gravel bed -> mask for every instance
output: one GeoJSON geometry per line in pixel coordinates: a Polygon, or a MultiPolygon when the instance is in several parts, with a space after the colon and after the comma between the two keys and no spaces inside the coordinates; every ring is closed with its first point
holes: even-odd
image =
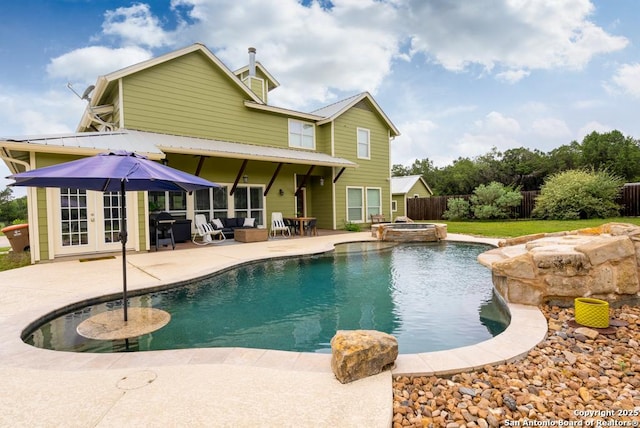
{"type": "Polygon", "coordinates": [[[397,376],[393,378],[393,428],[406,427],[445,427],[449,428],[478,427],[534,426],[640,426],[640,306],[626,306],[611,310],[612,323],[609,329],[591,329],[575,324],[573,309],[543,306],[542,310],[547,318],[549,326],[547,338],[529,353],[527,357],[516,362],[494,366],[487,366],[483,370],[458,374],[448,377],[426,376],[417,377],[397,376]]]}

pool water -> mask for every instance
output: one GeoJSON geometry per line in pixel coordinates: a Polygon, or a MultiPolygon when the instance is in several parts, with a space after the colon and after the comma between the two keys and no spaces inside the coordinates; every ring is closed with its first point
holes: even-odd
{"type": "Polygon", "coordinates": [[[126,350],[158,350],[203,347],[241,347],[329,353],[331,340],[337,330],[372,329],[390,333],[398,339],[400,353],[415,353],[449,349],[481,342],[503,331],[509,322],[507,311],[494,295],[490,271],[477,262],[477,255],[489,249],[486,245],[455,243],[406,244],[388,246],[373,243],[340,244],[335,252],[311,257],[279,259],[245,265],[172,289],[131,298],[130,306],[150,306],[168,311],[172,318],[168,325],[155,332],[130,341],[96,341],[80,337],[75,330],[80,322],[98,313],[121,306],[121,302],[107,302],[60,316],[27,335],[25,342],[47,349],[82,352],[116,352],[126,350]]]}

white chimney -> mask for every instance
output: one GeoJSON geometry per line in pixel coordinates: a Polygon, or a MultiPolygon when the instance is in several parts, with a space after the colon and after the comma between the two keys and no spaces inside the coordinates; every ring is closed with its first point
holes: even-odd
{"type": "Polygon", "coordinates": [[[255,77],[255,58],[256,50],[253,46],[248,48],[249,58],[249,76],[255,77]]]}

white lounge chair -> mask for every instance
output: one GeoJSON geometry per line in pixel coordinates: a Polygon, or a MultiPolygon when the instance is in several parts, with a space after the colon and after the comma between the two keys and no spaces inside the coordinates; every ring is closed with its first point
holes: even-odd
{"type": "Polygon", "coordinates": [[[214,229],[210,223],[206,219],[205,215],[201,214],[196,214],[195,219],[196,233],[193,234],[192,240],[194,244],[199,245],[207,245],[213,243],[224,241],[226,237],[222,231],[214,229]],[[197,242],[196,237],[200,236],[201,240],[197,242]],[[214,240],[214,236],[218,236],[218,240],[214,240]]]}
{"type": "Polygon", "coordinates": [[[276,236],[278,232],[281,232],[284,238],[285,234],[289,237],[291,236],[291,232],[288,226],[286,226],[284,222],[282,212],[272,212],[271,228],[270,232],[272,237],[276,236]]]}

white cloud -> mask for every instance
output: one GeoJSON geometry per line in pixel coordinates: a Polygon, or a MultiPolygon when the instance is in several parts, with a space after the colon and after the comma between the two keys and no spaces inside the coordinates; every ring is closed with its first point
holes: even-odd
{"type": "Polygon", "coordinates": [[[586,109],[590,109],[603,106],[603,100],[599,99],[585,99],[583,100],[579,100],[574,102],[572,105],[573,108],[581,110],[586,109]]]}
{"type": "Polygon", "coordinates": [[[572,134],[566,123],[562,120],[555,118],[542,118],[535,120],[532,124],[532,128],[535,134],[543,138],[555,139],[570,138],[572,134]]]}
{"type": "Polygon", "coordinates": [[[257,49],[256,57],[283,85],[271,94],[271,103],[298,109],[311,104],[326,104],[347,93],[367,91],[375,94],[383,79],[390,72],[391,63],[397,54],[401,36],[390,23],[397,22],[396,9],[388,3],[371,0],[352,1],[348,0],[335,0],[331,9],[323,9],[314,1],[309,8],[294,0],[248,0],[241,2],[234,0],[178,0],[173,5],[191,6],[190,17],[199,19],[182,36],[186,35],[193,40],[200,40],[213,49],[218,57],[232,68],[238,68],[248,63],[247,47],[251,46],[257,49]]]}
{"type": "Polygon", "coordinates": [[[406,5],[407,24],[413,33],[412,48],[429,56],[448,70],[459,71],[468,69],[471,64],[477,64],[490,71],[499,66],[506,67],[507,71],[498,74],[503,78],[518,78],[518,73],[535,69],[570,68],[580,69],[596,55],[620,50],[629,43],[626,38],[608,34],[588,20],[594,9],[589,0],[538,0],[534,2],[526,2],[518,0],[450,2],[425,2],[421,0],[410,0],[406,5]]]}
{"type": "MultiPolygon", "coordinates": [[[[41,135],[65,133],[74,131],[86,104],[66,89],[47,91],[43,93],[39,92],[32,92],[23,88],[18,89],[0,86],[0,128],[2,133],[0,137],[11,137],[29,135],[41,135]]],[[[13,181],[4,179],[10,172],[4,162],[0,161],[0,189],[13,181]]],[[[16,188],[12,190],[14,197],[24,196],[27,192],[22,188],[16,188]]]]}
{"type": "Polygon", "coordinates": [[[505,81],[508,83],[516,83],[526,77],[530,75],[530,71],[520,69],[518,70],[509,70],[502,72],[496,74],[496,79],[505,81]]]}
{"type": "Polygon", "coordinates": [[[48,76],[55,79],[62,79],[70,82],[95,83],[98,76],[106,74],[148,59],[152,57],[152,53],[139,47],[111,48],[103,46],[93,46],[74,50],[51,60],[47,67],[48,76]]]}
{"type": "Polygon", "coordinates": [[[408,165],[412,164],[414,160],[428,158],[436,163],[439,151],[435,146],[433,139],[432,133],[438,128],[437,124],[429,120],[417,120],[417,121],[401,123],[400,127],[402,134],[394,139],[391,144],[393,152],[392,164],[397,164],[408,165]]]}
{"type": "Polygon", "coordinates": [[[0,98],[0,117],[2,117],[2,130],[3,136],[50,134],[72,132],[80,118],[86,104],[81,101],[70,92],[65,89],[48,91],[44,93],[33,93],[24,90],[20,91],[6,87],[1,90],[2,94],[0,98]]]}
{"type": "Polygon", "coordinates": [[[105,12],[105,19],[102,26],[103,34],[109,36],[114,36],[120,38],[125,46],[133,45],[154,48],[172,45],[170,34],[164,31],[160,20],[152,14],[148,4],[138,3],[128,7],[122,7],[105,12]]]}
{"type": "Polygon", "coordinates": [[[497,134],[490,133],[478,134],[464,133],[458,140],[455,145],[456,152],[461,156],[471,158],[488,153],[494,146],[500,151],[504,151],[508,149],[522,146],[519,140],[512,136],[496,133],[497,134]]]}
{"type": "Polygon", "coordinates": [[[519,123],[516,119],[505,116],[498,112],[492,111],[482,120],[475,121],[475,126],[480,130],[494,134],[516,134],[521,131],[521,127],[519,123]]]}
{"type": "Polygon", "coordinates": [[[640,98],[640,63],[634,64],[624,64],[618,68],[612,79],[612,81],[618,88],[636,98],[640,98]]]}
{"type": "Polygon", "coordinates": [[[311,109],[357,92],[368,91],[375,95],[382,82],[390,73],[394,61],[408,60],[411,54],[423,53],[449,70],[462,71],[479,64],[485,71],[496,70],[496,78],[513,84],[528,76],[532,70],[563,67],[581,68],[595,55],[621,49],[628,43],[627,39],[610,35],[588,20],[594,6],[587,0],[521,2],[516,0],[459,2],[425,2],[421,0],[333,0],[332,7],[324,8],[316,0],[305,6],[297,0],[171,0],[171,10],[178,23],[174,30],[165,30],[163,20],[154,15],[150,7],[143,3],[106,12],[102,36],[118,38],[124,46],[181,47],[197,40],[206,44],[232,69],[248,63],[247,47],[257,47],[257,58],[283,85],[271,94],[270,103],[298,109],[311,109]],[[411,51],[404,50],[409,40],[411,51]]]}
{"type": "Polygon", "coordinates": [[[612,131],[613,127],[601,123],[597,121],[591,121],[579,128],[576,137],[577,142],[581,142],[583,138],[587,135],[593,133],[591,132],[606,133],[612,131]]]}

